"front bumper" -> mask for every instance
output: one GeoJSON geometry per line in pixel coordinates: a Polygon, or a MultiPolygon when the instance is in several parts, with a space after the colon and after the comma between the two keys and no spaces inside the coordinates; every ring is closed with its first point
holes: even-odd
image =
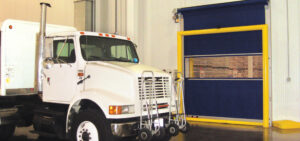
{"type": "Polygon", "coordinates": [[[115,136],[121,137],[125,137],[137,135],[137,129],[138,123],[136,122],[128,122],[126,123],[113,123],[111,124],[112,134],[115,136]]]}
{"type": "Polygon", "coordinates": [[[0,109],[0,125],[11,124],[16,123],[17,119],[17,114],[16,116],[17,110],[17,108],[8,108],[4,109],[0,109]]]}
{"type": "MultiPolygon", "coordinates": [[[[140,122],[140,117],[135,117],[137,118],[123,119],[117,119],[111,120],[111,126],[112,134],[115,136],[121,137],[125,137],[136,136],[138,134],[140,122]]],[[[164,118],[162,119],[168,120],[168,117],[169,113],[159,114],[159,118],[164,118]]],[[[148,117],[144,116],[143,119],[144,120],[148,117]]],[[[154,114],[153,118],[155,119],[156,117],[154,114]]]]}

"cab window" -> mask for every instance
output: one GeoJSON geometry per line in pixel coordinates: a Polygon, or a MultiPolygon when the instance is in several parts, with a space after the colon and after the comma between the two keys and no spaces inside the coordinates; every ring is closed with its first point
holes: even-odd
{"type": "Polygon", "coordinates": [[[133,56],[132,58],[131,52],[132,52],[130,47],[125,45],[113,45],[115,46],[111,46],[110,49],[111,57],[120,58],[126,58],[131,61],[133,61],[133,56]]]}
{"type": "Polygon", "coordinates": [[[137,63],[139,62],[137,54],[135,48],[134,44],[130,41],[126,40],[111,38],[107,38],[92,36],[81,36],[80,39],[81,50],[83,58],[87,61],[119,61],[124,62],[137,63]]]}
{"type": "Polygon", "coordinates": [[[55,63],[74,63],[76,59],[75,55],[74,42],[72,39],[68,39],[66,40],[55,40],[53,43],[54,50],[53,53],[55,63]]]}

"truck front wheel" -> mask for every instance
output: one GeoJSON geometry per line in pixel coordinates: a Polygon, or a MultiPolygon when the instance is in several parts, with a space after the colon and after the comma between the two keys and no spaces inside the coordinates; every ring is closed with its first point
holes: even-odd
{"type": "Polygon", "coordinates": [[[0,125],[0,140],[6,140],[11,137],[14,133],[15,129],[15,125],[0,125]]]}
{"type": "Polygon", "coordinates": [[[95,110],[91,110],[89,109],[79,113],[75,118],[75,122],[74,120],[73,125],[71,128],[71,132],[73,141],[109,141],[113,140],[113,138],[110,125],[103,114],[102,113],[95,110]]]}

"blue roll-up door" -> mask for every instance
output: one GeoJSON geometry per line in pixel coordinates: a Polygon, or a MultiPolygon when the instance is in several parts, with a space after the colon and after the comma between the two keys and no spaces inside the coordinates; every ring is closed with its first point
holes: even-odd
{"type": "Polygon", "coordinates": [[[267,0],[247,0],[240,2],[235,2],[211,5],[195,7],[179,9],[178,12],[182,13],[184,17],[184,30],[194,30],[214,28],[229,27],[249,25],[254,25],[265,24],[265,5],[267,4],[267,0]]]}
{"type": "MultiPolygon", "coordinates": [[[[198,76],[200,77],[186,77],[185,82],[185,98],[187,115],[202,116],[226,117],[233,118],[258,119],[263,119],[262,109],[263,111],[263,95],[262,80],[260,77],[246,78],[241,77],[235,78],[212,78],[214,77],[205,78],[198,76]]],[[[231,27],[253,25],[265,24],[265,6],[268,2],[265,0],[247,0],[249,1],[236,2],[219,4],[188,8],[179,9],[179,12],[182,13],[184,20],[184,30],[197,30],[215,28],[231,27]]],[[[185,60],[192,58],[197,58],[201,61],[201,57],[215,57],[246,56],[262,56],[262,35],[261,31],[248,31],[246,32],[240,32],[216,34],[189,36],[184,36],[184,54],[185,60]]]]}

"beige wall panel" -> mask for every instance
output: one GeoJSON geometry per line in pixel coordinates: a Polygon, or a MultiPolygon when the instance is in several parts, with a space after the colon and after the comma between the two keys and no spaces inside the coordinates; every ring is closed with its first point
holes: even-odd
{"type": "Polygon", "coordinates": [[[271,41],[272,48],[271,52],[272,56],[272,102],[273,109],[272,114],[273,120],[292,120],[300,122],[300,105],[299,101],[300,99],[300,95],[299,91],[300,87],[299,82],[300,84],[300,66],[299,62],[300,54],[300,16],[299,17],[300,9],[300,0],[273,0],[270,2],[271,10],[271,36],[272,40],[271,41]]]}
{"type": "Polygon", "coordinates": [[[85,11],[86,3],[87,2],[81,1],[79,2],[75,2],[74,17],[74,26],[78,29],[76,30],[84,31],[86,26],[86,21],[85,23],[86,15],[85,11]]]}
{"type": "Polygon", "coordinates": [[[52,7],[48,9],[47,19],[47,23],[54,24],[72,26],[74,26],[74,0],[0,0],[0,22],[2,22],[6,19],[14,19],[30,21],[39,22],[40,18],[40,2],[46,2],[51,3],[52,7]]]}

